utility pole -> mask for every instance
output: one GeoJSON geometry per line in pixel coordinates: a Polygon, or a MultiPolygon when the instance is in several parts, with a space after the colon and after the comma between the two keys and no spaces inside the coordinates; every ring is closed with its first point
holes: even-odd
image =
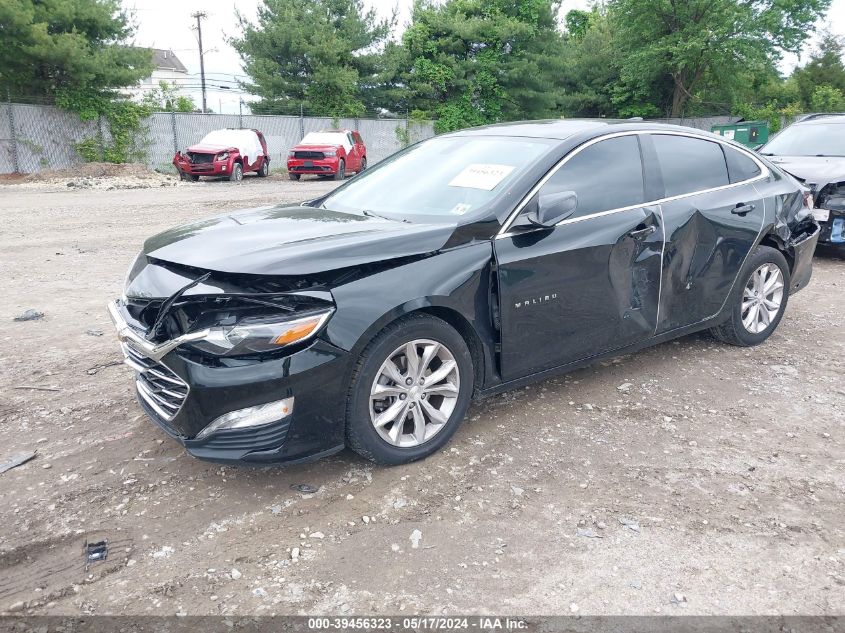
{"type": "Polygon", "coordinates": [[[201,27],[201,20],[207,17],[206,12],[198,11],[191,15],[197,20],[198,43],[199,47],[200,68],[202,97],[202,112],[205,113],[207,109],[206,96],[206,84],[204,66],[204,58],[201,27]]]}

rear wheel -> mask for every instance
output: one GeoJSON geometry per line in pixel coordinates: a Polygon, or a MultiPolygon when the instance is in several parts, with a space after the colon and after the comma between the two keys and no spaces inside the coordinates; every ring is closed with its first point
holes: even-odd
{"type": "Polygon", "coordinates": [[[473,365],[471,355],[465,341],[457,331],[442,320],[427,314],[417,314],[406,317],[387,327],[367,346],[356,366],[347,405],[347,440],[350,447],[366,458],[384,464],[399,464],[418,460],[435,452],[448,442],[465,416],[473,389],[473,365]]]}
{"type": "Polygon", "coordinates": [[[234,182],[238,182],[242,181],[243,177],[243,166],[239,163],[235,163],[229,176],[229,180],[234,182]]]}
{"type": "Polygon", "coordinates": [[[367,166],[367,161],[366,157],[363,157],[361,161],[359,172],[360,173],[366,170],[367,166]]]}
{"type": "Polygon", "coordinates": [[[733,305],[728,319],[722,324],[711,330],[715,337],[726,343],[739,346],[752,346],[760,344],[768,338],[779,325],[787,305],[790,285],[790,272],[786,259],[780,251],[766,246],[759,246],[750,257],[739,279],[742,285],[734,290],[732,297],[733,305]]]}
{"type": "Polygon", "coordinates": [[[342,158],[339,162],[337,171],[334,175],[334,180],[345,180],[345,162],[342,158]]]}
{"type": "Polygon", "coordinates": [[[300,179],[301,175],[296,173],[289,172],[288,175],[290,180],[297,181],[300,179]]]}
{"type": "Polygon", "coordinates": [[[267,177],[269,174],[269,160],[265,158],[262,162],[262,165],[257,174],[260,177],[267,177]]]}

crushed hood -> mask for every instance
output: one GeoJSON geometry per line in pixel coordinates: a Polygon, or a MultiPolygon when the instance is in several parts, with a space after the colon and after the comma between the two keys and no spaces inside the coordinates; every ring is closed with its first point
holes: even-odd
{"type": "Polygon", "coordinates": [[[816,185],[815,190],[819,190],[828,184],[834,182],[845,181],[845,158],[841,157],[787,156],[767,156],[768,160],[795,177],[809,185],[816,185]]]}
{"type": "Polygon", "coordinates": [[[208,153],[215,154],[225,150],[232,149],[235,147],[231,145],[215,144],[197,144],[188,147],[186,151],[193,153],[208,153]]]}
{"type": "Polygon", "coordinates": [[[144,252],[148,257],[176,264],[218,272],[266,275],[306,275],[397,258],[431,253],[440,249],[447,243],[456,226],[449,224],[415,224],[299,206],[278,206],[252,209],[213,217],[166,231],[150,238],[144,243],[144,252]]]}

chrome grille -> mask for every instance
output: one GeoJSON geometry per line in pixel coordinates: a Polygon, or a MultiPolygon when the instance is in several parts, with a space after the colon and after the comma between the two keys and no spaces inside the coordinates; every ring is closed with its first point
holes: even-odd
{"type": "Polygon", "coordinates": [[[152,409],[165,421],[170,421],[178,412],[188,395],[189,387],[182,379],[166,366],[145,356],[128,344],[124,343],[122,347],[126,363],[137,372],[136,384],[139,394],[152,409]]]}

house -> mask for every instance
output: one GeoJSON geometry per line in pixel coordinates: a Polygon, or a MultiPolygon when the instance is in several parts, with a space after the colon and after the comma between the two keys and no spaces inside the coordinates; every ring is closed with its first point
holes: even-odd
{"type": "Polygon", "coordinates": [[[138,86],[127,90],[133,99],[140,99],[146,92],[159,87],[161,81],[176,85],[178,94],[188,95],[187,86],[192,82],[186,67],[172,50],[153,48],[152,53],[153,70],[151,75],[139,82],[138,86]]]}

